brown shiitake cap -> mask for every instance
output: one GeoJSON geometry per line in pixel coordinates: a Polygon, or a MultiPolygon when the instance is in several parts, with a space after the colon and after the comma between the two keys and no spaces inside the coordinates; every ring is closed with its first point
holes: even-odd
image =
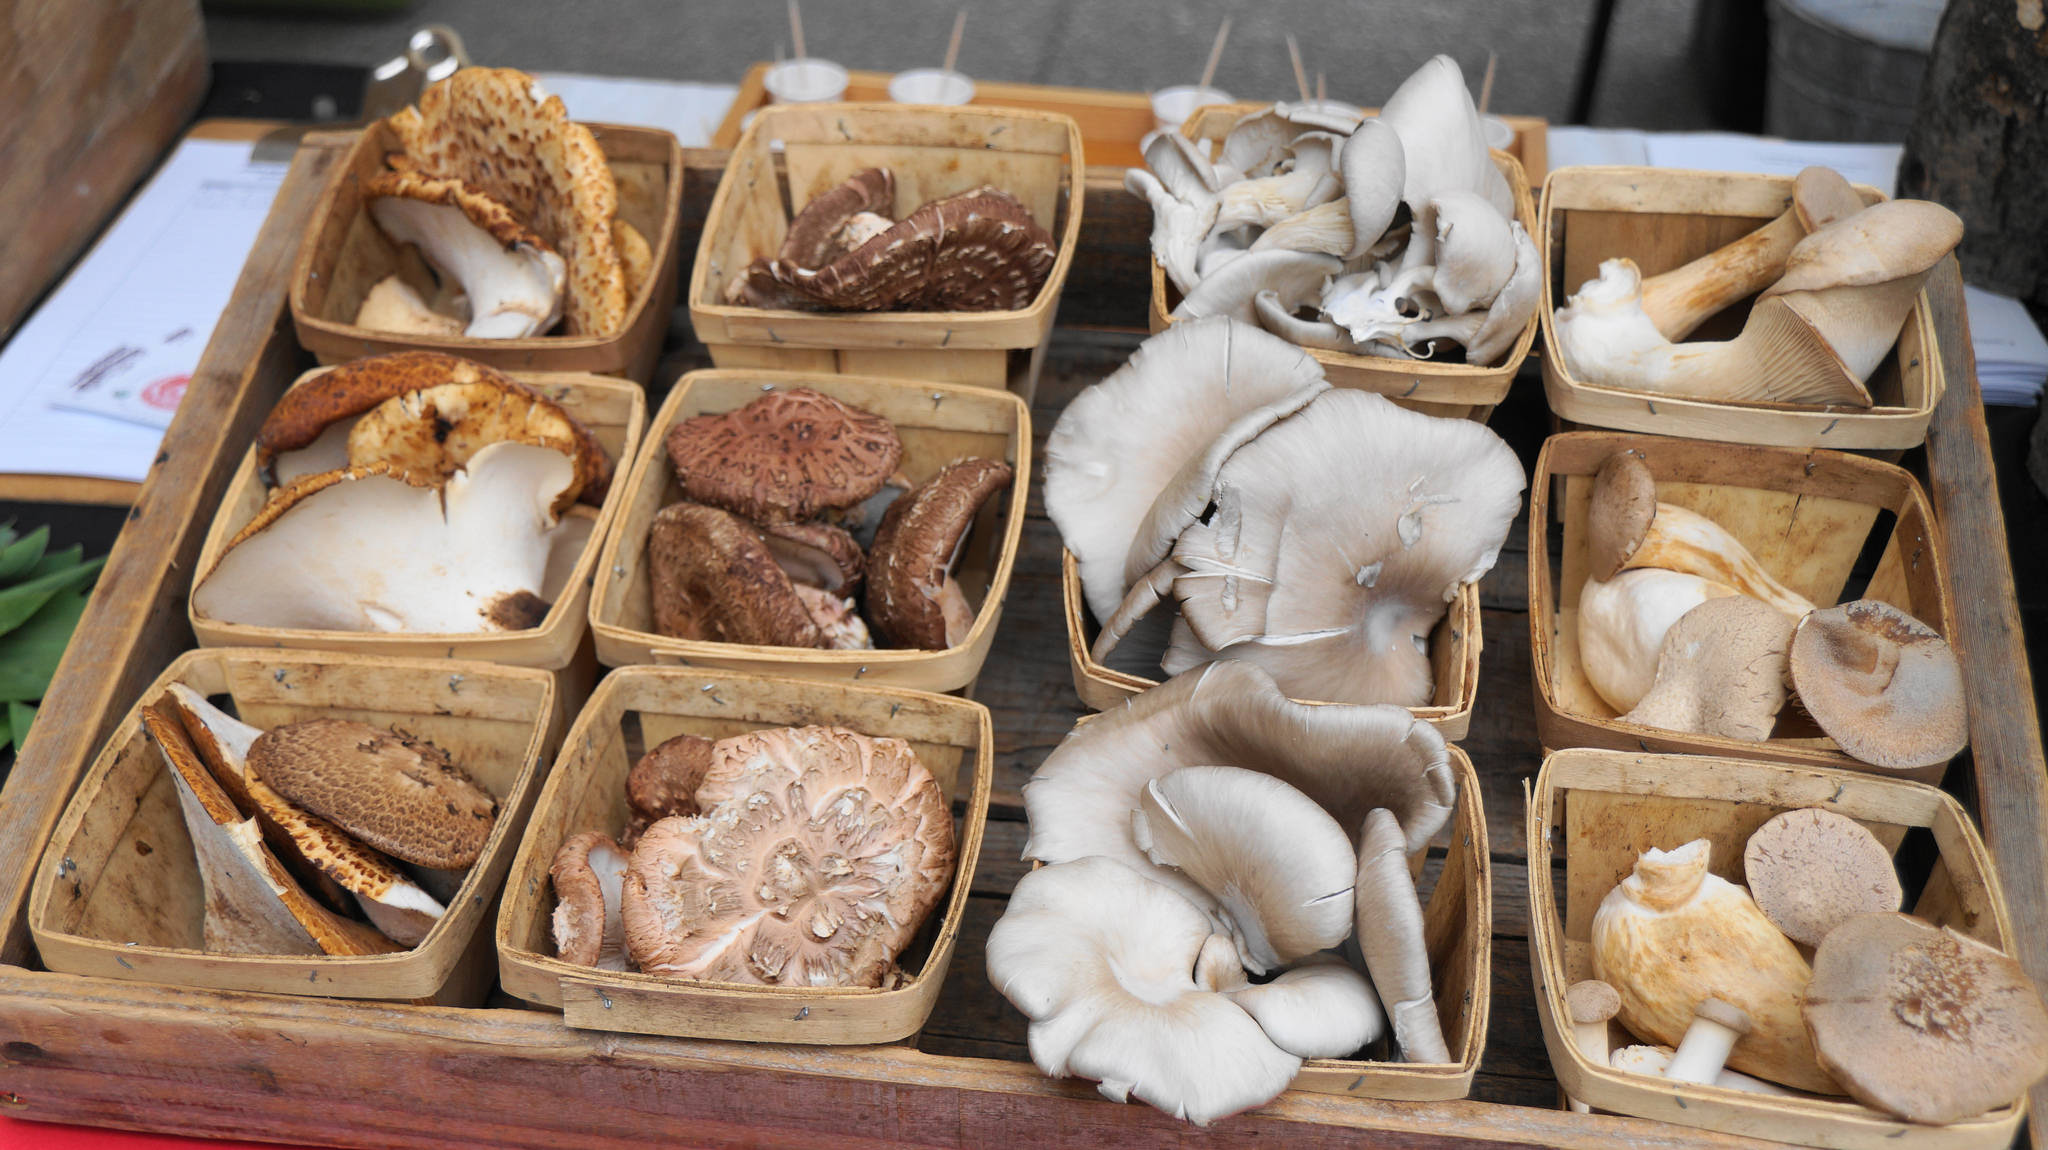
{"type": "Polygon", "coordinates": [[[653,611],[657,633],[675,638],[756,645],[815,648],[823,646],[823,636],[757,529],[738,517],[714,507],[684,501],[662,509],[651,523],[648,546],[653,611]]]}
{"type": "Polygon", "coordinates": [[[2015,960],[1974,939],[1902,913],[1860,915],[1835,928],[1817,949],[1802,1012],[1821,1064],[1861,1103],[1919,1123],[1942,1124],[1963,1120],[2017,1100],[2048,1071],[2048,1014],[2037,986],[2015,960]]]}
{"type": "Polygon", "coordinates": [[[1890,853],[1861,823],[1838,813],[1817,808],[1802,808],[1779,813],[1752,833],[1744,850],[1745,877],[1753,898],[1767,917],[1794,941],[1814,947],[1840,923],[1860,914],[1898,910],[1904,895],[1890,853]]]}
{"type": "Polygon", "coordinates": [[[844,528],[825,522],[760,524],[763,540],[793,581],[849,597],[857,593],[865,572],[867,560],[858,541],[844,528]]]}
{"type": "Polygon", "coordinates": [[[370,846],[407,862],[438,869],[465,869],[477,860],[496,820],[496,800],[431,743],[394,731],[346,720],[318,719],[273,728],[257,739],[249,750],[249,767],[255,776],[287,799],[338,826],[370,846]]]}
{"type": "Polygon", "coordinates": [[[1872,765],[1902,770],[1944,763],[1965,748],[1969,737],[1960,666],[1952,650],[1937,632],[1900,609],[1879,600],[1860,600],[1809,613],[1799,624],[1790,646],[1790,683],[1805,708],[1845,753],[1872,765]]]}
{"type": "Polygon", "coordinates": [[[624,947],[619,905],[620,889],[628,854],[619,844],[601,832],[589,831],[571,836],[560,845],[548,872],[558,901],[550,921],[558,956],[565,962],[594,967],[609,957],[611,968],[624,969],[624,947]]]}
{"type": "Polygon", "coordinates": [[[901,442],[889,421],[805,387],[773,391],[735,411],[689,418],[675,425],[666,436],[666,448],[685,497],[720,508],[759,523],[809,520],[823,511],[855,505],[876,492],[896,469],[903,453],[901,442]]]}
{"type": "Polygon", "coordinates": [[[869,311],[887,309],[960,311],[1013,310],[1029,306],[1044,283],[1056,258],[1055,242],[1014,196],[990,186],[984,186],[930,202],[856,249],[820,269],[802,268],[777,260],[770,268],[775,280],[824,305],[841,310],[869,311]]]}
{"type": "Polygon", "coordinates": [[[1605,1022],[1614,1017],[1621,1010],[1619,993],[1612,984],[1600,979],[1588,979],[1573,983],[1566,991],[1566,1001],[1573,1023],[1587,1024],[1605,1022]]]}
{"type": "Polygon", "coordinates": [[[798,267],[815,269],[828,260],[833,237],[847,220],[860,213],[892,214],[895,197],[895,181],[890,168],[870,168],[852,176],[839,185],[813,198],[792,221],[777,258],[798,267]]]}
{"type": "Polygon", "coordinates": [[[642,755],[629,772],[626,784],[628,801],[635,816],[651,822],[672,815],[691,815],[699,813],[694,796],[712,762],[713,739],[685,734],[667,740],[642,755]]]}
{"type": "Polygon", "coordinates": [[[1658,502],[1654,480],[1646,464],[1636,452],[1622,451],[1609,456],[1595,477],[1588,523],[1589,555],[1593,577],[1604,582],[1616,576],[1643,542],[1656,515],[1658,502]]]}
{"type": "Polygon", "coordinates": [[[865,604],[874,626],[891,646],[942,651],[965,637],[949,633],[941,594],[955,550],[983,503],[1010,483],[1014,472],[1005,462],[971,457],[951,463],[890,506],[879,526],[870,556],[870,570],[865,604]]]}

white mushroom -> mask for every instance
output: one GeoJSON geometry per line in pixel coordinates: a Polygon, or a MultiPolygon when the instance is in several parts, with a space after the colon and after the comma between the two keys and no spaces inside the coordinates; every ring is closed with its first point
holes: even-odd
{"type": "Polygon", "coordinates": [[[1400,207],[1406,179],[1406,156],[1399,133],[1387,121],[1376,118],[1362,122],[1347,141],[1339,161],[1346,194],[1344,200],[1352,222],[1353,245],[1343,254],[1348,259],[1360,258],[1386,233],[1400,207]]]}
{"type": "MultiPolygon", "coordinates": [[[[1658,1045],[1631,1045],[1614,1050],[1607,1060],[1612,1069],[1662,1078],[1675,1052],[1671,1047],[1658,1045]]],[[[1715,1076],[1712,1085],[1724,1089],[1786,1097],[1797,1096],[1814,1097],[1804,1092],[1797,1091],[1723,1067],[1715,1076]]]]}
{"type": "Polygon", "coordinates": [[[1197,271],[1198,246],[1215,221],[1218,204],[1213,197],[1191,202],[1178,199],[1151,173],[1135,168],[1126,170],[1125,186],[1128,191],[1147,200],[1153,213],[1152,249],[1175,287],[1184,293],[1192,290],[1201,279],[1197,271]]]}
{"type": "Polygon", "coordinates": [[[521,338],[545,333],[561,316],[567,271],[565,260],[537,235],[520,223],[507,207],[459,181],[433,178],[416,172],[386,173],[373,177],[364,188],[369,213],[379,227],[397,242],[414,244],[439,273],[458,282],[469,301],[471,318],[463,334],[475,338],[521,338]]]}
{"type": "Polygon", "coordinates": [[[1393,812],[1375,808],[1365,820],[1361,834],[1355,892],[1355,920],[1358,941],[1374,985],[1389,1016],[1403,1058],[1411,1063],[1444,1063],[1452,1061],[1434,998],[1428,956],[1425,946],[1423,912],[1407,863],[1408,843],[1393,812]]]}
{"type": "Polygon", "coordinates": [[[1278,1047],[1302,1058],[1343,1058],[1359,1051],[1386,1032],[1386,1017],[1371,982],[1337,955],[1321,951],[1265,983],[1224,991],[1231,1000],[1252,1015],[1278,1047]]]}
{"type": "Polygon", "coordinates": [[[1719,998],[1709,997],[1696,1006],[1694,1017],[1664,1072],[1667,1078],[1704,1085],[1714,1083],[1735,1044],[1753,1028],[1752,1020],[1742,1009],[1719,998]]]}
{"type": "Polygon", "coordinates": [[[1630,710],[1648,693],[1655,680],[1658,658],[1665,636],[1684,614],[1710,599],[1738,594],[1733,589],[1688,573],[1646,567],[1625,570],[1609,580],[1588,579],[1581,590],[1578,608],[1579,663],[1596,693],[1618,713],[1630,710]]]}
{"type": "Polygon", "coordinates": [[[1336,257],[1313,251],[1268,249],[1249,252],[1221,266],[1197,284],[1171,313],[1172,320],[1180,321],[1208,316],[1228,316],[1248,324],[1256,322],[1254,299],[1260,292],[1275,292],[1283,305],[1295,306],[1318,297],[1326,280],[1340,272],[1343,262],[1336,257]]]}

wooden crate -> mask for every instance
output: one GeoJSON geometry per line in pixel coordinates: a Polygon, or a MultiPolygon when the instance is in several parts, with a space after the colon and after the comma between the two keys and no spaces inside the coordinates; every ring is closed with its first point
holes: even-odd
{"type": "Polygon", "coordinates": [[[736,146],[708,213],[687,292],[694,331],[721,368],[761,368],[935,380],[1011,390],[1030,401],[1081,228],[1083,147],[1075,121],[1053,113],[972,108],[914,108],[889,104],[855,105],[798,104],[763,108],[736,146]],[[1031,306],[1013,311],[955,312],[812,312],[749,307],[723,303],[727,282],[756,260],[779,250],[794,212],[861,170],[886,165],[894,172],[899,220],[930,200],[989,183],[1016,196],[1059,245],[1053,267],[1031,306]]]}
{"type": "Polygon", "coordinates": [[[668,328],[678,280],[683,154],[674,136],[662,129],[588,124],[609,162],[618,190],[618,215],[646,237],[654,256],[653,271],[629,306],[622,329],[606,335],[551,335],[512,340],[382,333],[356,326],[353,320],[371,286],[390,274],[399,273],[428,296],[434,291],[432,277],[423,261],[405,245],[394,244],[371,219],[363,203],[362,184],[384,168],[385,155],[401,149],[396,134],[380,120],[357,134],[346,161],[336,167],[298,252],[291,290],[291,315],[301,343],[325,365],[405,349],[436,350],[466,357],[509,371],[588,372],[649,382],[668,328]]]}
{"type": "MultiPolygon", "coordinates": [[[[1628,256],[1647,278],[1678,267],[1755,230],[1790,208],[1792,181],[1789,177],[1625,167],[1582,167],[1555,171],[1543,185],[1539,244],[1545,254],[1544,295],[1539,311],[1546,346],[1556,346],[1555,311],[1585,282],[1596,277],[1601,260],[1628,256]]],[[[1708,401],[1587,384],[1574,379],[1558,354],[1540,357],[1550,410],[1573,425],[1760,445],[1865,450],[1905,449],[1920,444],[1944,384],[1927,297],[1923,291],[1894,348],[1866,383],[1876,405],[1870,408],[1708,401]]],[[[1729,339],[1738,333],[1749,311],[1746,300],[1709,319],[1690,339],[1729,339]]],[[[1874,187],[1856,187],[1867,204],[1884,198],[1874,187]]]]}
{"type": "Polygon", "coordinates": [[[1671,849],[1704,836],[1713,842],[1711,872],[1743,886],[1742,848],[1756,828],[1781,811],[1805,807],[1826,808],[1860,821],[1896,854],[1910,829],[1927,827],[1940,855],[1931,867],[1907,863],[1906,889],[1920,891],[1911,913],[2011,953],[2015,938],[1992,860],[1967,814],[1955,800],[1935,788],[1910,782],[1734,759],[1567,749],[1548,756],[1527,809],[1532,955],[1543,1035],[1558,1080],[1568,1094],[1597,1108],[1742,1136],[1849,1150],[1958,1150],[2009,1146],[2026,1112],[2025,1099],[1979,1117],[1945,1126],[1916,1125],[1844,1098],[1766,1096],[1620,1071],[1590,1061],[1577,1049],[1565,1003],[1566,988],[1593,974],[1589,940],[1594,910],[1647,848],[1671,849]],[[1552,869],[1563,863],[1562,907],[1552,869]]]}
{"type": "MultiPolygon", "coordinates": [[[[1502,362],[1497,367],[1373,357],[1312,348],[1302,349],[1319,363],[1332,386],[1357,388],[1377,392],[1412,410],[1445,418],[1468,418],[1483,422],[1506,394],[1535,341],[1538,321],[1533,316],[1502,362]]],[[[1510,153],[1495,149],[1491,154],[1513,193],[1517,217],[1533,239],[1538,237],[1538,219],[1528,180],[1519,162],[1510,153]]],[[[1200,109],[1183,127],[1183,133],[1196,140],[1221,141],[1238,118],[1260,105],[1221,105],[1200,109]]],[[[1148,314],[1152,331],[1163,331],[1172,321],[1170,313],[1182,300],[1155,257],[1151,262],[1148,314]]]]}
{"type": "Polygon", "coordinates": [[[953,691],[974,681],[992,644],[1019,547],[1029,490],[1031,437],[1029,410],[1017,396],[974,387],[838,375],[736,370],[691,372],[680,379],[656,417],[624,486],[626,500],[606,539],[590,611],[599,659],[608,665],[667,663],[813,678],[879,683],[921,690],[953,691]],[[1007,493],[985,504],[968,534],[955,576],[977,610],[975,625],[961,644],[939,652],[907,649],[843,651],[758,646],[669,638],[654,631],[647,543],[652,520],[661,509],[683,498],[665,447],[669,429],[690,416],[736,410],[771,389],[807,387],[889,419],[905,446],[899,471],[916,484],[963,455],[1008,461],[1015,473],[1007,493]]]}
{"type": "MultiPolygon", "coordinates": [[[[1483,641],[1479,593],[1475,583],[1462,584],[1447,614],[1431,634],[1430,647],[1434,685],[1431,704],[1410,709],[1415,716],[1435,728],[1448,740],[1463,739],[1469,730],[1476,697],[1483,641]]],[[[1100,629],[1085,605],[1076,558],[1063,549],[1061,553],[1061,581],[1069,663],[1076,691],[1084,705],[1099,711],[1111,709],[1137,694],[1158,685],[1158,681],[1104,666],[1092,657],[1091,650],[1100,629]]],[[[1171,610],[1170,604],[1163,603],[1154,610],[1171,610]]]]}
{"type": "Polygon", "coordinates": [[[387,659],[340,653],[216,649],[189,652],[174,662],[140,697],[100,754],[67,808],[38,869],[27,916],[40,954],[50,969],[74,974],[214,989],[347,998],[431,999],[450,1004],[479,1004],[491,988],[493,965],[485,922],[532,808],[541,769],[560,737],[547,720],[554,712],[553,677],[538,670],[465,662],[387,659]],[[337,718],[402,729],[435,743],[499,801],[498,816],[482,852],[428,935],[411,950],[376,956],[284,956],[211,954],[200,951],[203,903],[197,870],[170,767],[141,729],[140,707],[159,701],[171,683],[183,683],[207,696],[228,695],[242,721],[264,728],[316,718],[337,718]]]}
{"type": "Polygon", "coordinates": [[[569,1027],[740,1041],[846,1045],[897,1042],[918,1031],[936,1002],[960,932],[986,823],[992,776],[993,737],[989,712],[978,703],[947,696],[869,686],[771,678],[671,667],[630,667],[608,675],[572,729],[514,861],[495,934],[503,987],[509,994],[560,1009],[569,1027]],[[903,957],[907,983],[892,989],[740,986],[629,972],[598,971],[555,958],[550,921],[556,903],[548,871],[563,840],[593,829],[617,837],[628,823],[625,778],[641,752],[679,734],[724,738],[756,729],[826,723],[907,740],[947,797],[964,808],[956,824],[957,863],[950,894],[903,957]]]}
{"type": "MultiPolygon", "coordinates": [[[[601,506],[573,505],[564,516],[588,524],[588,537],[539,626],[522,631],[443,634],[388,632],[348,632],[255,626],[200,617],[187,597],[186,611],[201,646],[263,646],[401,656],[467,659],[554,670],[569,667],[585,644],[592,576],[609,527],[624,502],[625,476],[642,436],[646,417],[644,391],[636,384],[589,374],[521,372],[514,377],[560,405],[590,429],[614,464],[614,478],[601,506]]],[[[253,442],[234,474],[205,539],[196,570],[200,579],[211,571],[237,533],[261,510],[271,493],[259,474],[253,442]]],[[[328,369],[308,371],[293,384],[297,387],[328,369]]]]}
{"type": "Polygon", "coordinates": [[[1576,432],[1550,437],[1537,460],[1529,522],[1531,658],[1538,734],[1545,748],[1587,747],[1718,755],[1869,772],[1939,783],[1947,764],[1897,772],[1855,761],[1816,729],[1795,727],[1785,713],[1773,738],[1759,743],[1706,734],[1685,734],[1621,722],[1587,681],[1578,659],[1578,599],[1588,575],[1588,522],[1593,478],[1614,451],[1638,452],[1657,481],[1658,500],[1690,509],[1716,522],[1743,544],[1772,576],[1821,607],[1838,603],[1884,512],[1895,520],[1876,568],[1857,598],[1881,599],[1904,610],[1945,636],[1954,634],[1955,623],[1944,555],[1932,510],[1917,480],[1893,465],[1839,452],[1743,446],[1604,432],[1576,432]],[[1561,573],[1553,586],[1547,530],[1553,519],[1563,524],[1561,573]]]}

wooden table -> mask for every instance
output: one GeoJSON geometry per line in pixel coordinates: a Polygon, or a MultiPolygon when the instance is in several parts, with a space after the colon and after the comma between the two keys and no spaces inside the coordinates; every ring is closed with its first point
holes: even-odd
{"type": "MultiPolygon", "coordinates": [[[[644,1144],[934,1146],[952,1145],[1299,1146],[1375,1145],[1736,1146],[1740,1140],[1647,1121],[1557,1111],[1530,988],[1521,785],[1539,763],[1531,707],[1521,530],[1484,585],[1486,657],[1468,750],[1482,775],[1494,866],[1493,1026],[1472,1101],[1427,1105],[1296,1094],[1201,1133],[1143,1106],[1102,1102],[1088,1083],[1048,1081],[1025,1060],[1025,1021],[987,985],[981,944],[1022,868],[1019,788],[1080,713],[1061,646],[1056,532],[1035,501],[1001,633],[978,686],[998,729],[998,796],[962,942],[939,1007],[914,1046],[843,1049],[685,1041],[567,1030],[556,1015],[503,1003],[472,1010],[214,993],[37,972],[21,921],[25,884],[71,785],[124,707],[189,642],[182,601],[207,518],[256,424],[304,361],[283,308],[290,254],[344,137],[312,137],[299,156],[124,533],[0,804],[0,891],[6,926],[0,964],[0,1106],[17,1117],[333,1145],[638,1147],[644,1144]]],[[[1951,262],[1931,287],[1950,379],[1923,457],[1950,546],[1963,618],[1957,634],[1971,694],[1972,758],[1951,777],[1974,794],[2032,972],[2048,976],[2048,880],[2044,880],[2043,763],[1957,277],[1951,262]]],[[[1136,200],[1091,186],[1082,241],[1053,353],[1033,413],[1041,436],[1075,392],[1121,363],[1138,338],[1126,329],[1142,325],[1148,219],[1136,200]]],[[[1547,423],[1534,377],[1522,381],[1494,421],[1528,460],[1547,423]]],[[[691,153],[684,243],[694,244],[724,154],[691,153]]],[[[702,348],[679,347],[664,362],[659,379],[700,362],[702,348]]]]}

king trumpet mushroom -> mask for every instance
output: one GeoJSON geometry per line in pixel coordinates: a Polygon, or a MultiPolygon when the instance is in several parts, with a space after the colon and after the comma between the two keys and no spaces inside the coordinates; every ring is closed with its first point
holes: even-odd
{"type": "Polygon", "coordinates": [[[1785,682],[1786,654],[1793,631],[1793,621],[1769,605],[1745,596],[1714,598],[1688,611],[1668,632],[1660,651],[1653,687],[1620,721],[1661,729],[1755,741],[1766,740],[1787,697],[1785,682]]]}
{"type": "Polygon", "coordinates": [[[1623,450],[1608,457],[1596,476],[1589,509],[1588,532],[1591,579],[1610,580],[1626,569],[1651,567],[1690,573],[1768,603],[1795,619],[1813,610],[1815,605],[1773,578],[1743,544],[1710,519],[1679,506],[1658,501],[1654,478],[1639,454],[1623,450]]]}
{"type": "Polygon", "coordinates": [[[1647,567],[1628,569],[1607,580],[1588,579],[1580,592],[1577,629],[1580,665],[1597,694],[1618,713],[1633,709],[1652,688],[1665,638],[1674,625],[1691,610],[1713,599],[1740,594],[1730,587],[1687,573],[1647,567]]]}
{"type": "Polygon", "coordinates": [[[1591,948],[1595,976],[1613,984],[1621,999],[1620,1021],[1632,1033],[1658,1043],[1677,1047],[1690,1027],[1698,1004],[1712,996],[1744,1010],[1753,1028],[1733,1046],[1727,1065],[1794,1088],[1835,1095],[1842,1091],[1818,1063],[1799,1010],[1812,972],[1793,944],[1765,917],[1744,889],[1708,872],[1710,841],[1698,839],[1669,851],[1652,848],[1641,853],[1633,869],[1602,901],[1591,926],[1591,948]]]}
{"type": "Polygon", "coordinates": [[[1554,316],[1555,347],[1573,377],[1584,383],[1632,391],[1735,403],[1763,402],[1869,408],[1874,403],[1864,384],[1893,345],[1928,273],[1961,240],[1961,220],[1938,204],[1903,199],[1874,205],[1811,233],[1793,248],[1783,276],[1759,297],[1738,337],[1725,342],[1672,343],[1643,310],[1643,281],[1639,268],[1628,258],[1609,259],[1554,316]]]}

